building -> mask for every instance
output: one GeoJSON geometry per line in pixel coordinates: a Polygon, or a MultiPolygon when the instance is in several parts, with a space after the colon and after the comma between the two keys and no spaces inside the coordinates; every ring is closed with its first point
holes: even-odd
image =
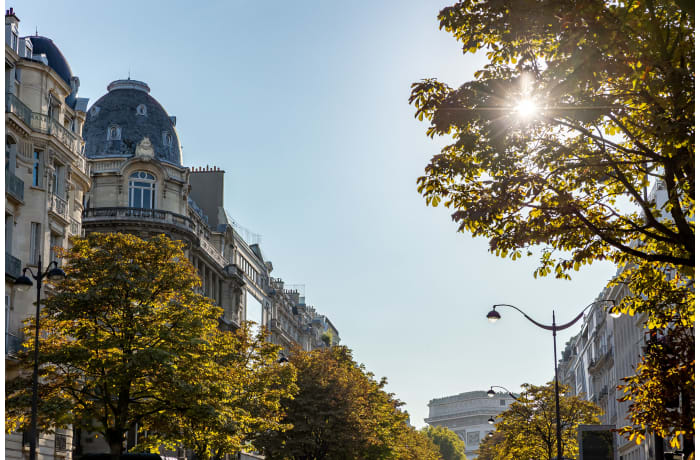
{"type": "MultiPolygon", "coordinates": [[[[37,36],[19,37],[19,19],[11,7],[5,14],[5,103],[6,155],[5,248],[6,252],[5,309],[5,379],[12,379],[19,371],[15,355],[23,340],[21,329],[23,319],[35,314],[36,289],[20,292],[13,289],[13,282],[27,266],[36,274],[38,269],[45,269],[48,262],[56,259],[54,248],[67,246],[69,236],[80,235],[84,197],[90,186],[87,163],[83,153],[84,143],[81,135],[86,116],[87,99],[77,97],[80,81],[55,43],[48,37],[37,36]]],[[[40,459],[71,458],[72,432],[58,429],[55,435],[41,434],[36,445],[40,459]]],[[[5,459],[21,459],[28,448],[28,439],[19,432],[5,436],[5,459]]],[[[45,285],[42,294],[50,293],[50,285],[45,285]]]]}
{"type": "Polygon", "coordinates": [[[423,420],[430,426],[443,426],[455,432],[465,444],[465,453],[468,459],[475,459],[480,442],[493,430],[493,426],[487,422],[490,417],[495,417],[508,408],[514,400],[508,393],[498,393],[493,397],[488,397],[486,391],[472,391],[452,396],[433,399],[429,402],[429,417],[423,420]]]}
{"type": "MultiPolygon", "coordinates": [[[[326,316],[320,314],[294,289],[285,289],[283,280],[270,277],[274,265],[264,257],[258,238],[236,223],[224,208],[224,171],[215,167],[187,168],[182,165],[182,153],[175,120],[151,94],[147,83],[129,79],[114,81],[107,86],[107,92],[88,109],[88,99],[76,97],[80,83],[54,41],[42,36],[19,37],[19,20],[12,9],[6,11],[6,206],[6,299],[6,380],[20,373],[15,355],[23,340],[20,331],[24,319],[35,314],[35,291],[15,292],[12,285],[26,265],[35,271],[40,257],[43,266],[56,259],[54,247],[67,247],[70,237],[92,232],[126,232],[145,238],[161,233],[183,242],[186,254],[202,280],[201,292],[222,308],[221,328],[236,329],[245,321],[253,321],[269,332],[269,340],[283,346],[287,351],[298,345],[305,351],[339,343],[338,331],[326,316]]],[[[38,459],[71,458],[73,453],[103,451],[103,444],[74,436],[71,430],[58,430],[55,435],[40,435],[38,459]]],[[[6,458],[22,458],[28,442],[20,431],[6,436],[6,458]]],[[[42,293],[51,294],[48,284],[42,293]]]]}

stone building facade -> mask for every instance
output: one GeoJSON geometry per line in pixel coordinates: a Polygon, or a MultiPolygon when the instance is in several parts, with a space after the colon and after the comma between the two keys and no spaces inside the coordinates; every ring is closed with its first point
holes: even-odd
{"type": "MultiPolygon", "coordinates": [[[[20,292],[13,289],[13,282],[27,266],[36,274],[38,269],[45,269],[48,262],[55,259],[54,248],[67,246],[69,237],[81,234],[81,219],[84,197],[90,185],[87,161],[83,153],[84,143],[81,135],[86,115],[87,99],[77,97],[80,81],[71,71],[69,64],[52,39],[39,36],[19,37],[19,19],[11,8],[5,15],[5,122],[6,138],[5,265],[6,269],[5,290],[5,378],[9,379],[26,370],[19,370],[15,356],[23,340],[21,329],[23,319],[35,314],[36,289],[20,292]]],[[[72,434],[70,430],[57,430],[56,434],[41,434],[36,445],[39,459],[71,458],[72,434]]],[[[5,459],[21,459],[28,451],[28,440],[20,432],[5,436],[5,459]]],[[[45,284],[41,294],[50,293],[51,284],[45,284]]]]}
{"type": "Polygon", "coordinates": [[[493,430],[493,426],[487,422],[490,417],[494,418],[509,407],[514,400],[508,393],[496,393],[494,397],[488,397],[487,391],[472,391],[456,395],[433,399],[429,403],[429,416],[424,421],[431,426],[443,426],[455,432],[465,444],[465,454],[469,460],[475,458],[480,442],[493,430]]]}

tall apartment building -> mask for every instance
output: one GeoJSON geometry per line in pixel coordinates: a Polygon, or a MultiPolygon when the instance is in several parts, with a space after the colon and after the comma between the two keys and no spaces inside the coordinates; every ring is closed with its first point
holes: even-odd
{"type": "MultiPolygon", "coordinates": [[[[6,154],[5,249],[6,253],[5,306],[5,379],[14,378],[20,370],[15,356],[23,340],[20,330],[24,319],[35,314],[36,289],[20,292],[13,289],[14,280],[22,274],[23,268],[28,267],[36,273],[38,268],[46,268],[47,263],[56,259],[53,248],[66,246],[68,237],[81,234],[81,218],[84,196],[90,185],[87,162],[83,152],[84,144],[81,135],[86,115],[87,99],[77,97],[80,81],[57,46],[51,39],[39,35],[19,37],[19,19],[12,8],[5,13],[5,106],[6,154]]],[[[55,435],[40,434],[37,446],[39,459],[71,458],[71,430],[57,430],[55,435]]],[[[5,459],[22,458],[27,441],[20,432],[5,436],[5,459]]],[[[51,285],[45,285],[43,295],[50,292],[51,285]]]]}
{"type": "Polygon", "coordinates": [[[488,423],[488,419],[496,416],[507,409],[514,400],[508,393],[498,393],[493,397],[488,397],[487,391],[472,391],[456,395],[433,399],[429,403],[429,416],[424,421],[431,426],[443,426],[456,433],[465,444],[465,454],[469,460],[475,458],[480,443],[493,429],[493,425],[488,423]]]}

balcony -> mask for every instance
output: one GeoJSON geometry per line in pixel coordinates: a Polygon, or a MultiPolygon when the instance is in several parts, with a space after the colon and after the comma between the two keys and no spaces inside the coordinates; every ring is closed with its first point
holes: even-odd
{"type": "Polygon", "coordinates": [[[13,198],[19,202],[23,202],[24,196],[24,182],[18,177],[14,174],[6,170],[6,194],[13,198]]]}
{"type": "Polygon", "coordinates": [[[196,228],[195,224],[192,220],[185,216],[168,211],[155,209],[124,207],[101,207],[99,208],[91,208],[83,210],[83,225],[99,224],[103,222],[107,223],[111,223],[118,220],[137,223],[141,224],[146,222],[170,225],[187,232],[191,234],[196,234],[196,228]]]}
{"type": "Polygon", "coordinates": [[[81,234],[81,226],[80,222],[72,218],[70,218],[70,231],[71,235],[78,236],[82,235],[81,234]]]}
{"type": "Polygon", "coordinates": [[[5,353],[6,356],[15,356],[22,348],[23,339],[17,335],[10,333],[6,332],[5,353]]]}
{"type": "Polygon", "coordinates": [[[6,275],[16,279],[20,276],[22,268],[21,267],[21,260],[17,258],[6,252],[6,275]]]}
{"type": "Polygon", "coordinates": [[[50,198],[49,207],[49,212],[50,212],[64,220],[67,223],[69,223],[68,210],[68,205],[67,201],[62,198],[58,197],[57,195],[51,194],[49,200],[50,198]]]}
{"type": "Polygon", "coordinates": [[[27,125],[31,127],[32,111],[13,94],[9,93],[6,93],[6,113],[11,113],[15,115],[27,125]]]}
{"type": "Polygon", "coordinates": [[[51,118],[47,115],[34,112],[17,98],[14,94],[6,93],[6,113],[12,113],[34,131],[37,132],[54,136],[58,141],[81,159],[76,165],[81,171],[85,172],[86,164],[84,158],[80,152],[81,140],[79,136],[63,126],[55,119],[51,118]]]}

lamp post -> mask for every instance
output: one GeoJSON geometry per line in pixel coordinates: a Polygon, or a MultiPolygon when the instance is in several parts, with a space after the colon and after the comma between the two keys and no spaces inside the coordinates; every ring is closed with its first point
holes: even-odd
{"type": "MultiPolygon", "coordinates": [[[[490,387],[490,388],[486,393],[489,398],[493,398],[496,394],[496,392],[492,389],[495,388],[499,388],[506,391],[509,396],[517,401],[517,397],[505,387],[495,385],[490,387]]],[[[491,425],[495,424],[495,420],[492,415],[487,421],[491,425]]]]}
{"type": "Polygon", "coordinates": [[[37,262],[37,275],[29,267],[25,267],[21,276],[15,280],[14,285],[19,291],[26,292],[33,284],[31,280],[26,276],[27,270],[37,283],[36,312],[34,350],[34,360],[32,382],[31,416],[30,427],[30,449],[29,460],[36,460],[37,425],[38,411],[38,372],[40,316],[40,309],[42,282],[45,277],[52,281],[57,281],[65,278],[65,272],[59,268],[57,262],[53,261],[48,264],[45,271],[42,272],[42,266],[40,255],[37,262]]]}
{"type": "Polygon", "coordinates": [[[518,311],[533,324],[543,329],[552,331],[553,339],[555,380],[554,378],[556,425],[557,451],[557,460],[563,460],[561,430],[559,395],[558,368],[556,344],[556,332],[566,329],[575,324],[584,314],[588,308],[598,303],[609,302],[615,305],[614,300],[607,299],[594,302],[588,305],[572,320],[567,323],[560,325],[556,325],[555,312],[552,313],[552,322],[551,326],[537,322],[520,309],[510,304],[495,304],[486,316],[490,322],[496,322],[502,317],[495,307],[509,307],[518,311]]]}

